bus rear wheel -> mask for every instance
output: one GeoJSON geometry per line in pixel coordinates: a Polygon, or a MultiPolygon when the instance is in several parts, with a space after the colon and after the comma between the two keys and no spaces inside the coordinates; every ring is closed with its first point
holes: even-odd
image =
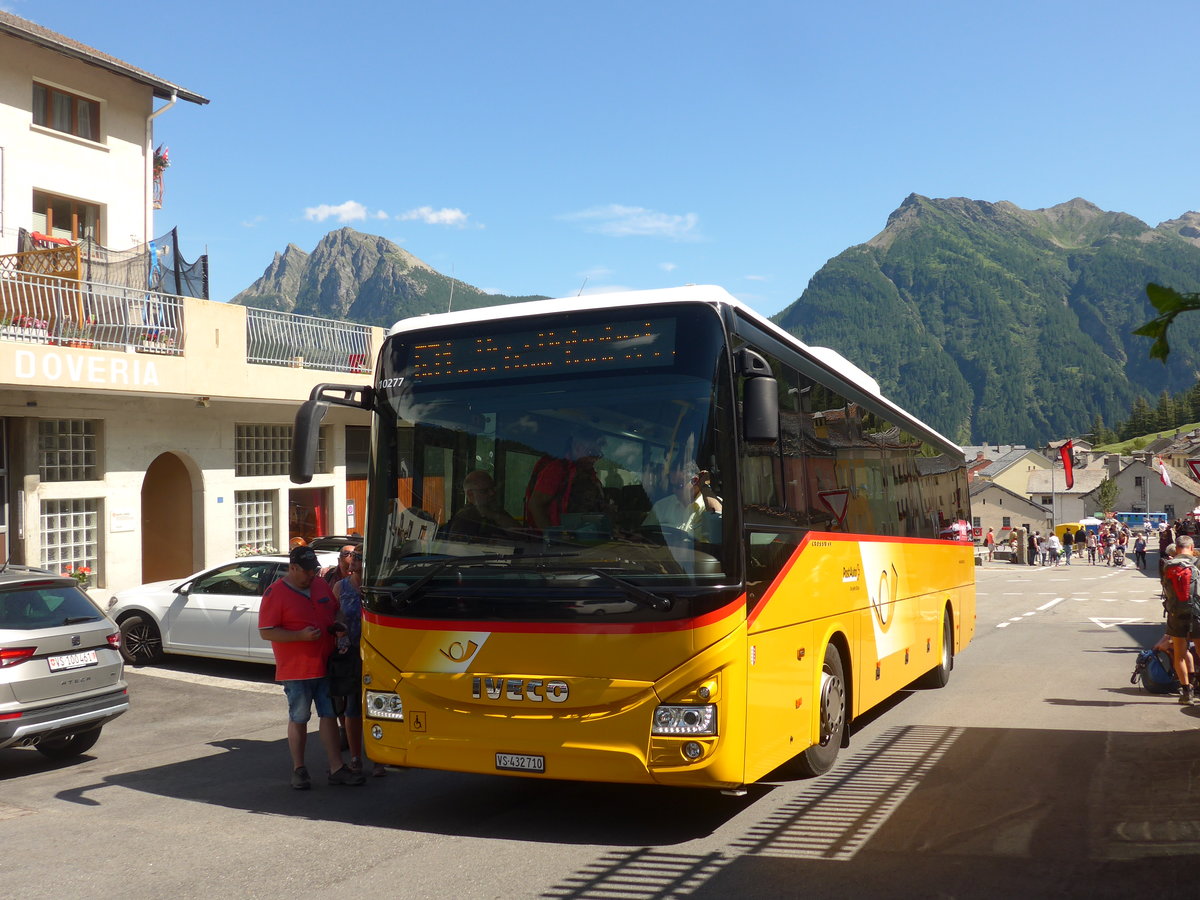
{"type": "Polygon", "coordinates": [[[819,742],[801,753],[797,759],[797,768],[803,776],[817,776],[830,770],[836,761],[847,725],[847,694],[841,655],[835,646],[831,644],[826,647],[821,674],[820,709],[820,733],[819,742]]]}
{"type": "Polygon", "coordinates": [[[943,614],[941,655],[938,666],[924,675],[918,682],[919,686],[927,688],[943,688],[949,681],[954,662],[953,645],[953,630],[951,614],[948,607],[943,614]]]}

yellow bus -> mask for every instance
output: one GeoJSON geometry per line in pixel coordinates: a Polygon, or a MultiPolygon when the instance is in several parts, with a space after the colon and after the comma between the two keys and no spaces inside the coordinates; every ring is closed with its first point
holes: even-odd
{"type": "Polygon", "coordinates": [[[974,565],[964,456],[956,445],[882,396],[875,381],[831,350],[808,347],[715,286],[690,287],[533,302],[402,320],[392,328],[380,352],[374,386],[318,385],[297,415],[292,479],[303,484],[311,475],[320,420],[330,403],[369,409],[373,420],[365,536],[363,656],[365,750],[371,759],[386,764],[512,776],[737,789],[790,762],[797,773],[818,774],[831,768],[855,718],[916,681],[941,687],[974,630],[974,565]]]}

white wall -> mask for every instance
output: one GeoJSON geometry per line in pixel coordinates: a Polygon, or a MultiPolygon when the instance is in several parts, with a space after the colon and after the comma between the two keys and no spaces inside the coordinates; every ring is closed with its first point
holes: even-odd
{"type": "Polygon", "coordinates": [[[101,206],[101,244],[118,250],[146,242],[151,224],[150,163],[146,127],[153,103],[151,87],[12,37],[0,36],[0,147],[4,147],[3,232],[0,236],[0,253],[15,253],[17,229],[32,229],[32,190],[43,190],[101,206]],[[34,80],[101,102],[101,140],[96,143],[32,124],[32,84],[34,80]]]}

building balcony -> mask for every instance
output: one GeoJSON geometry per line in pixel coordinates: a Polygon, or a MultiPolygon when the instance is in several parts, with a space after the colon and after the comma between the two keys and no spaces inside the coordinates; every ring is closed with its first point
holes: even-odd
{"type": "Polygon", "coordinates": [[[383,335],[383,329],[81,280],[71,264],[71,247],[61,251],[39,251],[0,257],[0,359],[11,362],[0,370],[0,383],[53,387],[72,380],[83,391],[123,385],[154,388],[156,392],[244,398],[303,399],[313,384],[330,379],[300,369],[342,374],[339,381],[368,381],[383,335]],[[35,261],[13,258],[39,256],[35,261]],[[259,373],[247,375],[247,365],[259,373]],[[42,271],[30,270],[34,262],[42,271]]]}

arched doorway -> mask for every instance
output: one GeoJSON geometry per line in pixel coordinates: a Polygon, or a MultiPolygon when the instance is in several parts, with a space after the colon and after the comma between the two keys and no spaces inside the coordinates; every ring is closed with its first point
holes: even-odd
{"type": "Polygon", "coordinates": [[[193,485],[188,468],[178,455],[168,452],[157,457],[148,468],[144,478],[141,493],[142,579],[144,583],[186,576],[195,570],[193,551],[193,485]]]}

